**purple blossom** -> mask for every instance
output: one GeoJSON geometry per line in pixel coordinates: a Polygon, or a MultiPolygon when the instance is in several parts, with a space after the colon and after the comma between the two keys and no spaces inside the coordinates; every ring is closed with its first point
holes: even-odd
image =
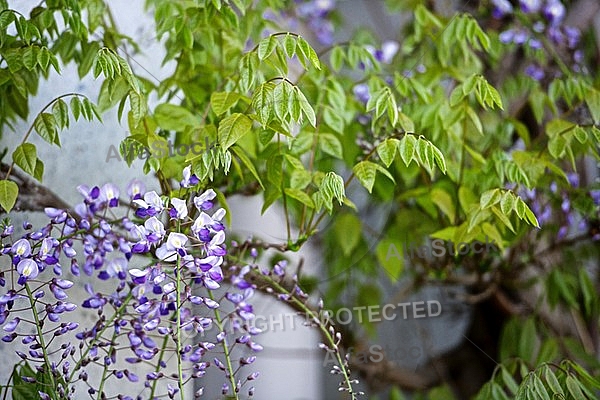
{"type": "Polygon", "coordinates": [[[173,211],[174,211],[171,215],[172,218],[174,218],[182,220],[186,218],[188,214],[187,204],[185,200],[183,200],[176,198],[171,198],[171,204],[173,207],[173,211]]]}
{"type": "Polygon", "coordinates": [[[370,97],[369,88],[367,84],[358,84],[353,87],[353,92],[355,97],[361,102],[365,104],[369,101],[370,97]]]}
{"type": "Polygon", "coordinates": [[[567,46],[571,49],[572,49],[576,48],[579,43],[581,37],[581,33],[579,29],[575,27],[567,26],[564,27],[564,32],[567,44],[567,46]]]}
{"type": "Polygon", "coordinates": [[[578,188],[580,180],[579,181],[579,176],[577,173],[571,172],[569,173],[567,173],[567,178],[570,185],[574,188],[578,188]]]}
{"type": "Polygon", "coordinates": [[[34,260],[30,259],[22,259],[17,265],[16,269],[20,276],[18,282],[20,285],[24,285],[28,279],[34,279],[38,276],[39,272],[39,268],[37,264],[34,260]]]}
{"type": "Polygon", "coordinates": [[[544,78],[545,74],[544,70],[540,67],[536,65],[533,64],[529,64],[525,69],[525,74],[538,81],[542,80],[544,78]]]}
{"type": "Polygon", "coordinates": [[[181,187],[186,188],[193,186],[194,186],[199,183],[199,179],[196,175],[191,173],[191,166],[186,166],[183,170],[183,179],[180,183],[181,187]]]}
{"type": "Polygon", "coordinates": [[[600,190],[591,190],[589,193],[595,205],[600,205],[600,190]]]}
{"type": "Polygon", "coordinates": [[[25,239],[20,239],[15,242],[11,248],[11,251],[14,256],[19,258],[19,259],[23,257],[28,257],[31,253],[31,246],[29,242],[25,239]]]}
{"type": "Polygon", "coordinates": [[[492,12],[492,16],[495,18],[499,19],[513,12],[513,7],[511,3],[507,0],[492,0],[493,9],[492,12]]]}
{"type": "Polygon", "coordinates": [[[100,200],[107,203],[109,207],[117,207],[118,205],[119,189],[114,184],[110,183],[105,183],[100,190],[100,200]]]}
{"type": "Polygon", "coordinates": [[[154,216],[145,221],[142,231],[144,235],[147,240],[152,243],[156,243],[160,241],[165,236],[166,232],[163,223],[154,216]]]}
{"type": "Polygon", "coordinates": [[[540,11],[542,5],[542,1],[540,0],[519,0],[519,4],[521,9],[524,13],[536,13],[540,11]]]}
{"type": "Polygon", "coordinates": [[[543,10],[543,14],[546,19],[552,24],[557,24],[561,22],[564,17],[566,12],[565,7],[560,0],[548,0],[543,10]]]}
{"type": "Polygon", "coordinates": [[[168,237],[166,242],[161,247],[157,248],[156,253],[157,257],[162,260],[169,262],[175,261],[178,255],[182,256],[186,255],[185,246],[188,240],[187,236],[183,234],[175,232],[171,232],[168,237]]]}
{"type": "Polygon", "coordinates": [[[199,196],[196,196],[193,201],[194,201],[194,205],[196,206],[199,211],[204,211],[209,209],[213,207],[213,203],[210,201],[213,200],[216,196],[216,194],[213,189],[209,189],[203,193],[199,196]]]}
{"type": "Polygon", "coordinates": [[[130,199],[133,200],[141,199],[142,195],[145,191],[145,186],[143,182],[137,179],[132,179],[127,186],[126,191],[130,199]]]}
{"type": "Polygon", "coordinates": [[[144,194],[143,199],[137,199],[132,202],[140,207],[136,210],[136,214],[140,217],[153,216],[158,214],[163,211],[164,207],[163,201],[160,197],[155,191],[151,191],[144,194]]]}

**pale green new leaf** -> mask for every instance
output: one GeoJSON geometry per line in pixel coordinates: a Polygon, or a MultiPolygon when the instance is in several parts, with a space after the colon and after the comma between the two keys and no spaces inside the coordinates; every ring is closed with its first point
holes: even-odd
{"type": "Polygon", "coordinates": [[[321,69],[320,62],[317,55],[315,51],[304,38],[298,37],[297,41],[298,49],[300,53],[305,59],[309,60],[312,65],[319,70],[321,69]]]}
{"type": "Polygon", "coordinates": [[[219,143],[225,151],[251,130],[252,124],[252,120],[246,115],[239,113],[234,113],[221,121],[218,128],[218,133],[219,143]]]}
{"type": "Polygon", "coordinates": [[[34,119],[34,128],[37,134],[49,143],[58,145],[60,148],[60,142],[58,134],[56,125],[56,121],[53,115],[48,113],[41,113],[34,119]]]}
{"type": "Polygon", "coordinates": [[[52,108],[52,112],[57,123],[60,128],[65,128],[69,126],[69,121],[68,106],[62,99],[58,99],[54,104],[52,108]]]}
{"type": "Polygon", "coordinates": [[[242,96],[238,93],[232,92],[213,92],[210,99],[211,103],[211,107],[214,112],[219,116],[226,112],[235,105],[242,96]]]}
{"type": "Polygon", "coordinates": [[[199,127],[200,123],[198,118],[187,109],[178,105],[166,103],[161,103],[155,109],[154,114],[154,118],[159,127],[166,130],[178,131],[182,131],[187,127],[199,127]]]}
{"type": "Polygon", "coordinates": [[[36,147],[32,144],[28,143],[23,143],[17,147],[14,151],[12,155],[13,161],[28,174],[34,176],[35,170],[37,159],[36,147]]]}
{"type": "Polygon", "coordinates": [[[356,176],[359,180],[362,185],[371,193],[375,182],[377,168],[377,164],[369,161],[361,161],[353,167],[353,171],[356,176]]]}
{"type": "Polygon", "coordinates": [[[264,191],[264,186],[256,169],[252,162],[241,147],[237,146],[233,146],[231,149],[244,165],[251,173],[257,181],[264,191]]]}
{"type": "Polygon", "coordinates": [[[303,113],[306,117],[311,125],[316,128],[316,116],[314,110],[300,89],[296,85],[294,88],[295,97],[294,102],[298,103],[303,113]]]}
{"type": "Polygon", "coordinates": [[[571,395],[576,400],[587,400],[587,399],[581,390],[580,385],[581,384],[574,379],[570,374],[566,378],[566,385],[568,390],[571,395]]]}
{"type": "Polygon", "coordinates": [[[10,212],[14,206],[16,202],[18,196],[19,190],[18,186],[15,182],[8,180],[0,180],[0,205],[6,212],[10,212]]]}
{"type": "Polygon", "coordinates": [[[318,142],[319,140],[319,145],[324,152],[330,155],[339,159],[343,159],[343,149],[342,145],[340,141],[334,134],[328,133],[319,133],[318,142]]]}
{"type": "Polygon", "coordinates": [[[313,201],[307,193],[299,189],[293,188],[285,188],[284,191],[286,195],[300,202],[310,208],[315,208],[314,202],[313,201]]]}
{"type": "Polygon", "coordinates": [[[407,166],[414,160],[415,150],[417,143],[416,138],[412,135],[405,135],[400,141],[398,145],[398,149],[401,157],[406,166],[407,166]]]}
{"type": "Polygon", "coordinates": [[[377,153],[382,161],[386,167],[389,167],[393,161],[395,157],[397,149],[400,145],[400,141],[395,138],[389,138],[384,141],[377,146],[377,153]]]}
{"type": "Polygon", "coordinates": [[[272,54],[275,49],[277,45],[277,40],[274,36],[270,36],[263,39],[259,42],[258,47],[258,56],[260,60],[264,60],[272,54]]]}

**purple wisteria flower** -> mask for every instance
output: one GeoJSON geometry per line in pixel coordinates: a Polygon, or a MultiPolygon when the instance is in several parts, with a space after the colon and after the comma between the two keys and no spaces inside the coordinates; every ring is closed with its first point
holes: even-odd
{"type": "Polygon", "coordinates": [[[28,279],[35,279],[39,273],[39,269],[38,265],[34,260],[25,258],[27,259],[21,259],[18,263],[16,267],[17,272],[20,274],[18,281],[19,285],[24,285],[28,279]]]}
{"type": "Polygon", "coordinates": [[[550,24],[556,24],[560,23],[563,19],[565,15],[566,11],[565,7],[560,0],[547,0],[546,4],[544,7],[542,12],[543,14],[550,24]]]}
{"type": "Polygon", "coordinates": [[[536,13],[540,11],[542,4],[542,0],[519,0],[519,4],[521,9],[524,13],[536,13]]]}
{"type": "Polygon", "coordinates": [[[183,179],[180,183],[181,187],[186,188],[194,186],[199,183],[199,179],[196,175],[191,173],[191,166],[186,166],[183,170],[183,179]]]}
{"type": "Polygon", "coordinates": [[[187,236],[181,233],[171,232],[168,236],[167,241],[156,250],[156,254],[159,259],[169,262],[172,262],[176,260],[178,255],[182,257],[186,255],[185,246],[188,240],[187,236]]]}
{"type": "Polygon", "coordinates": [[[155,191],[151,191],[144,194],[143,199],[136,199],[132,202],[139,207],[136,211],[136,215],[139,217],[153,216],[158,214],[163,211],[164,207],[164,203],[160,197],[155,191]]]}
{"type": "MultiPolygon", "coordinates": [[[[158,379],[182,379],[203,377],[210,363],[203,361],[216,346],[227,346],[230,353],[236,344],[244,344],[252,351],[260,351],[260,345],[246,338],[250,334],[259,334],[255,329],[238,325],[235,332],[216,332],[212,341],[205,341],[196,346],[177,342],[175,351],[171,342],[162,340],[178,330],[209,335],[221,302],[209,295],[198,295],[193,286],[201,286],[205,292],[221,288],[226,276],[222,270],[227,252],[223,207],[211,213],[217,193],[211,189],[197,195],[190,193],[188,198],[171,198],[168,203],[155,192],[146,192],[141,181],[133,180],[127,187],[127,194],[136,211],[134,217],[116,217],[120,205],[118,187],[110,183],[99,186],[79,186],[84,201],[76,206],[77,220],[64,210],[49,208],[45,210],[50,222],[36,231],[28,222],[23,227],[30,232],[13,241],[10,237],[15,229],[4,224],[0,230],[10,243],[2,242],[0,257],[6,256],[16,279],[0,297],[0,324],[5,333],[3,341],[25,347],[16,351],[18,356],[41,371],[46,367],[68,385],[51,388],[62,398],[69,398],[65,392],[73,382],[86,383],[89,395],[103,397],[90,377],[98,373],[111,379],[126,379],[133,384],[138,382],[148,388],[158,379]],[[70,291],[80,287],[64,277],[61,265],[63,259],[69,260],[72,274],[79,277],[82,268],[88,281],[83,285],[87,294],[79,306],[93,311],[97,317],[82,326],[77,322],[68,320],[69,314],[79,305],[69,302],[70,291]],[[33,318],[14,314],[13,304],[30,295],[38,305],[28,311],[36,314],[49,340],[41,341],[35,332],[33,318]],[[179,377],[167,372],[166,358],[156,356],[162,352],[177,351],[181,356],[183,376],[179,377]],[[146,363],[152,366],[151,371],[141,376],[121,367],[120,360],[130,363],[146,363]],[[190,219],[187,204],[191,197],[199,213],[195,220],[190,219]],[[145,267],[131,268],[130,262],[142,260],[146,260],[145,267]],[[65,335],[66,339],[60,343],[49,338],[65,335]],[[128,354],[122,357],[125,342],[128,354]]],[[[235,284],[228,288],[226,296],[237,301],[238,314],[249,322],[253,318],[249,286],[238,296],[242,278],[232,272],[231,277],[235,284]]],[[[255,356],[244,356],[238,366],[252,365],[255,356]]],[[[7,287],[5,271],[0,271],[0,287],[7,287]]],[[[172,383],[166,395],[175,395],[179,388],[172,383]]],[[[189,175],[183,179],[193,186],[193,177],[189,175]]],[[[226,375],[236,373],[225,368],[226,375]]],[[[227,365],[220,357],[219,366],[227,365]]],[[[238,385],[227,390],[239,391],[238,385]]],[[[40,394],[40,398],[51,398],[46,394],[40,394]]],[[[25,309],[19,306],[18,313],[25,309]]]]}
{"type": "Polygon", "coordinates": [[[511,3],[507,0],[492,0],[492,7],[493,5],[492,14],[493,17],[498,19],[502,18],[507,15],[511,14],[513,11],[513,7],[511,3]]]}

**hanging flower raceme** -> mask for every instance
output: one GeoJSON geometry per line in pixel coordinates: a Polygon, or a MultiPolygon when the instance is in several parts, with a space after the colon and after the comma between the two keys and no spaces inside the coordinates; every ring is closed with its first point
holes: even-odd
{"type": "MultiPolygon", "coordinates": [[[[156,357],[158,353],[172,351],[181,355],[181,371],[187,376],[202,377],[211,363],[202,360],[213,356],[217,346],[227,346],[230,355],[236,344],[244,344],[254,352],[263,348],[248,337],[259,332],[248,323],[255,317],[249,300],[253,289],[233,284],[223,296],[230,300],[229,304],[213,297],[211,292],[222,287],[225,275],[222,269],[227,253],[224,219],[226,212],[222,207],[211,213],[217,194],[212,188],[200,193],[189,192],[185,197],[164,198],[154,191],[146,192],[143,182],[134,179],[127,187],[126,192],[135,211],[133,216],[117,217],[121,205],[119,188],[111,183],[91,187],[82,185],[77,188],[84,200],[76,206],[77,220],[63,210],[48,207],[45,211],[50,223],[37,230],[25,222],[26,235],[13,241],[14,227],[6,225],[0,226],[2,244],[0,255],[10,258],[10,269],[0,270],[0,287],[11,287],[0,293],[0,323],[5,333],[3,341],[25,346],[24,351],[17,350],[17,355],[27,362],[50,367],[63,382],[85,381],[92,396],[97,390],[88,377],[93,376],[96,367],[105,368],[110,379],[126,379],[133,384],[144,379],[128,370],[115,368],[119,360],[137,364],[142,362],[152,364],[152,371],[145,374],[144,387],[148,388],[158,379],[170,377],[164,356],[156,357]],[[92,309],[97,318],[87,325],[66,319],[78,306],[69,302],[69,291],[84,287],[86,294],[79,305],[85,309],[92,309]],[[223,305],[232,307],[245,323],[237,325],[230,338],[215,314],[223,305]],[[178,330],[185,337],[198,332],[209,339],[195,346],[176,341],[175,349],[165,337],[176,337],[178,330]],[[70,339],[79,343],[79,347],[66,339],[63,344],[38,338],[34,324],[36,320],[45,327],[41,334],[52,336],[73,335],[70,339]],[[28,310],[37,314],[36,319],[13,311],[15,302],[29,298],[39,305],[28,310]],[[71,274],[77,279],[64,278],[61,262],[64,258],[69,261],[71,274]],[[127,356],[118,356],[125,350],[117,343],[129,343],[127,356]],[[6,285],[7,271],[17,280],[11,285],[6,285]],[[76,374],[71,365],[78,365],[76,374]]],[[[184,171],[183,188],[189,190],[200,182],[187,167],[184,171]]],[[[237,372],[227,370],[228,363],[220,356],[218,365],[223,367],[227,377],[237,372]]],[[[255,360],[253,356],[241,358],[239,365],[250,365],[255,360]]],[[[171,386],[168,394],[176,395],[179,387],[171,386]]],[[[63,393],[67,388],[54,388],[63,393]]]]}

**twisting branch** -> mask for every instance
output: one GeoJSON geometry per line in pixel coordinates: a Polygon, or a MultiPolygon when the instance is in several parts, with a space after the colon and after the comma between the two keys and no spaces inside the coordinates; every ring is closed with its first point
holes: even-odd
{"type": "MultiPolygon", "coordinates": [[[[11,173],[12,179],[16,182],[19,187],[19,196],[16,201],[14,211],[43,211],[45,207],[52,207],[65,210],[71,210],[70,205],[49,189],[31,179],[26,175],[17,170],[13,169],[11,173]]],[[[5,163],[1,164],[2,179],[6,179],[10,166],[5,163]]]]}

